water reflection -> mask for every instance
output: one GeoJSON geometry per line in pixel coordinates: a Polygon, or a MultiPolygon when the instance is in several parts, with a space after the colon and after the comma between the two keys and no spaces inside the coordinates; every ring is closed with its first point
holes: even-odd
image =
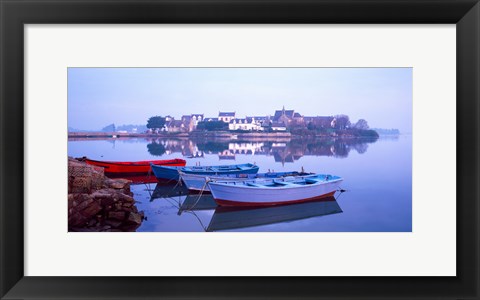
{"type": "Polygon", "coordinates": [[[150,198],[150,201],[154,201],[155,199],[166,198],[170,198],[179,196],[183,196],[188,194],[188,190],[185,186],[180,183],[178,183],[175,181],[170,183],[157,183],[154,190],[153,191],[150,198]]]}
{"type": "MultiPolygon", "coordinates": [[[[114,139],[88,139],[68,140],[68,156],[79,157],[85,156],[100,160],[131,161],[154,159],[148,151],[147,143],[160,143],[165,147],[165,153],[160,159],[185,158],[188,165],[213,165],[255,162],[261,167],[261,173],[269,170],[284,171],[300,170],[305,166],[308,171],[327,172],[344,177],[345,181],[342,187],[349,190],[337,200],[344,212],[324,217],[315,217],[307,220],[248,228],[239,231],[262,231],[295,232],[313,231],[320,232],[412,232],[412,139],[410,134],[400,136],[385,136],[375,141],[354,139],[317,139],[303,140],[283,139],[231,140],[187,138],[149,139],[144,138],[114,139]],[[213,151],[208,141],[222,144],[213,144],[213,151]],[[218,162],[219,158],[233,160],[218,162]],[[204,157],[200,159],[192,159],[188,157],[204,157]]],[[[215,212],[215,208],[198,210],[205,201],[204,196],[195,207],[188,205],[190,201],[196,201],[195,194],[189,196],[185,188],[173,182],[169,185],[157,185],[156,181],[152,183],[131,185],[138,209],[144,211],[148,221],[144,221],[138,231],[161,232],[193,232],[206,230],[215,212]],[[205,226],[201,226],[196,216],[200,218],[205,226]],[[164,195],[166,198],[155,198],[164,195]]]]}
{"type": "Polygon", "coordinates": [[[189,194],[185,187],[178,184],[157,184],[151,196],[151,201],[160,201],[164,200],[177,209],[177,216],[181,217],[185,214],[193,215],[198,221],[199,226],[205,231],[219,231],[237,229],[288,222],[322,216],[341,213],[343,212],[338,203],[335,197],[327,197],[319,200],[296,204],[281,205],[268,207],[227,207],[217,206],[211,194],[189,194]],[[213,211],[211,218],[205,222],[196,214],[201,211],[213,211]]]}
{"type": "Polygon", "coordinates": [[[182,212],[188,211],[211,210],[212,210],[218,207],[214,199],[211,194],[190,194],[186,196],[186,197],[179,207],[179,214],[180,216],[182,212]]]}
{"type": "Polygon", "coordinates": [[[342,210],[334,197],[328,197],[317,201],[295,204],[253,208],[243,208],[217,207],[209,224],[206,231],[217,231],[243,228],[287,222],[328,215],[333,214],[342,213],[342,210]]]}
{"type": "Polygon", "coordinates": [[[148,152],[153,155],[158,156],[165,154],[180,153],[183,157],[194,158],[203,157],[207,154],[211,154],[218,155],[219,160],[235,160],[236,155],[261,155],[272,156],[276,162],[284,163],[291,163],[299,159],[304,156],[328,156],[340,158],[346,158],[352,149],[360,154],[364,154],[367,150],[369,144],[377,141],[377,138],[363,138],[359,139],[333,138],[303,139],[271,141],[209,140],[177,139],[170,139],[161,138],[157,139],[150,139],[147,148],[148,152]]]}

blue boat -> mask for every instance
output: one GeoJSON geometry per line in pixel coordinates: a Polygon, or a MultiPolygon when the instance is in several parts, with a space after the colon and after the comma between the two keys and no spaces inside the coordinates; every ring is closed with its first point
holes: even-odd
{"type": "Polygon", "coordinates": [[[235,181],[239,182],[247,180],[257,179],[266,178],[264,179],[273,178],[281,178],[286,177],[301,176],[314,175],[314,173],[309,173],[293,171],[287,172],[270,172],[266,173],[246,174],[233,174],[211,175],[187,174],[179,170],[181,180],[184,182],[189,191],[193,191],[210,192],[209,185],[206,183],[209,181],[235,181]]]}
{"type": "Polygon", "coordinates": [[[255,174],[259,171],[259,167],[253,164],[248,163],[246,164],[229,165],[211,166],[193,166],[177,167],[173,167],[158,165],[151,164],[151,168],[153,172],[157,179],[162,181],[169,180],[180,180],[179,171],[186,174],[211,175],[241,174],[255,174]]]}

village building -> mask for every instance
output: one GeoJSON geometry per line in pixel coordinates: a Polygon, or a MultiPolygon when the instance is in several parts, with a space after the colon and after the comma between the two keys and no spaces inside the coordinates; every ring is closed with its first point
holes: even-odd
{"type": "Polygon", "coordinates": [[[218,120],[221,121],[228,123],[230,123],[231,120],[235,119],[235,112],[219,112],[218,116],[218,120]]]}
{"type": "Polygon", "coordinates": [[[176,120],[172,119],[164,124],[164,131],[171,132],[184,132],[188,131],[188,129],[181,120],[176,120]]]}
{"type": "Polygon", "coordinates": [[[286,127],[285,123],[281,122],[282,123],[278,122],[272,122],[271,127],[272,130],[275,131],[286,131],[287,129],[287,125],[286,127]]]}
{"type": "Polygon", "coordinates": [[[265,124],[269,125],[270,121],[270,117],[268,116],[256,116],[248,117],[248,116],[245,118],[254,118],[255,122],[259,123],[263,128],[264,125],[265,124]]]}
{"type": "Polygon", "coordinates": [[[196,127],[200,121],[201,122],[204,121],[204,114],[191,114],[191,118],[193,123],[193,126],[196,127]]]}
{"type": "Polygon", "coordinates": [[[305,124],[308,128],[309,124],[312,124],[314,127],[319,128],[334,128],[336,125],[336,118],[332,116],[317,116],[315,117],[303,117],[305,124]]]}
{"type": "Polygon", "coordinates": [[[289,127],[295,125],[303,125],[304,123],[303,117],[298,113],[293,110],[285,110],[285,107],[283,107],[282,110],[276,110],[272,119],[273,123],[284,123],[286,127],[289,127]]]}
{"type": "Polygon", "coordinates": [[[229,130],[243,130],[256,131],[263,130],[263,129],[260,123],[255,120],[255,118],[251,117],[245,117],[247,118],[239,119],[232,119],[229,123],[229,130]]]}
{"type": "Polygon", "coordinates": [[[183,124],[186,131],[191,131],[195,129],[199,122],[205,121],[204,120],[204,114],[193,114],[189,115],[184,115],[181,117],[181,121],[183,124]]]}
{"type": "Polygon", "coordinates": [[[217,122],[220,120],[217,118],[205,118],[204,121],[209,122],[217,122]]]}
{"type": "Polygon", "coordinates": [[[173,117],[169,115],[168,114],[165,118],[166,123],[167,122],[171,122],[170,121],[174,120],[174,117],[173,117]]]}
{"type": "Polygon", "coordinates": [[[188,131],[192,131],[195,127],[193,120],[191,115],[183,115],[181,119],[181,120],[185,127],[188,131]]]}

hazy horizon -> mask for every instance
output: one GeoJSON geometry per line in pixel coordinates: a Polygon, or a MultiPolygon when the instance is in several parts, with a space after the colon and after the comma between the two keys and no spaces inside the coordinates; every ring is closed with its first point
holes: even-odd
{"type": "Polygon", "coordinates": [[[412,133],[412,68],[68,68],[68,127],[84,130],[99,130],[109,124],[121,125],[126,124],[142,125],[146,123],[149,117],[157,115],[163,116],[170,115],[179,120],[182,115],[203,114],[207,117],[218,117],[218,112],[236,112],[236,117],[272,115],[284,106],[286,110],[294,110],[304,116],[330,116],[342,114],[348,115],[352,123],[364,118],[372,128],[397,128],[403,133],[412,133]]]}

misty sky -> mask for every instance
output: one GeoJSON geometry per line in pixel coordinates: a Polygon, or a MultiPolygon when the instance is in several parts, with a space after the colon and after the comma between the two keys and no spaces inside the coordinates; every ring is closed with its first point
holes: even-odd
{"type": "Polygon", "coordinates": [[[361,118],[366,119],[370,127],[383,128],[398,128],[401,132],[410,133],[412,129],[412,68],[407,68],[68,68],[68,126],[78,129],[89,130],[99,130],[109,124],[146,124],[148,117],[170,115],[179,120],[183,114],[204,113],[206,117],[217,117],[219,111],[236,111],[236,117],[273,115],[274,111],[282,108],[294,110],[305,116],[328,116],[342,114],[349,115],[352,124],[361,118]]]}

